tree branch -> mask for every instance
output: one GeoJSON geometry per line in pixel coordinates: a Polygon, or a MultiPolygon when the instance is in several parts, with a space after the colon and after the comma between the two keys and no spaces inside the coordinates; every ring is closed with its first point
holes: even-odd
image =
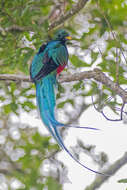
{"type": "MultiPolygon", "coordinates": [[[[56,27],[70,18],[76,14],[82,9],[83,9],[86,4],[89,0],[80,0],[77,4],[73,6],[71,10],[70,10],[66,13],[65,14],[60,16],[59,19],[55,20],[54,22],[50,24],[49,29],[50,30],[56,27]]],[[[22,32],[27,31],[34,31],[33,27],[26,27],[20,26],[13,24],[15,25],[9,26],[11,27],[4,28],[0,27],[0,32],[4,34],[3,35],[7,32],[12,31],[22,32]]],[[[42,24],[44,23],[39,23],[39,25],[42,24]]]]}
{"type": "MultiPolygon", "coordinates": [[[[94,80],[99,82],[106,86],[107,87],[118,95],[122,98],[123,102],[127,102],[127,92],[117,84],[114,82],[108,77],[100,70],[96,68],[92,71],[86,71],[78,73],[73,74],[65,75],[58,79],[58,80],[60,83],[67,82],[78,81],[86,79],[94,79],[94,80]]],[[[0,74],[0,80],[14,81],[18,81],[31,82],[30,77],[21,75],[19,75],[13,74],[15,75],[9,74],[0,74]]]]}
{"type": "Polygon", "coordinates": [[[19,32],[30,31],[34,28],[30,27],[28,27],[20,26],[13,24],[15,25],[9,26],[11,27],[4,28],[0,27],[0,31],[1,33],[5,33],[11,31],[15,31],[19,32]]]}
{"type": "Polygon", "coordinates": [[[127,100],[127,92],[123,89],[117,84],[114,82],[108,77],[99,69],[98,70],[97,68],[92,71],[86,71],[79,73],[78,73],[71,75],[66,75],[61,78],[60,82],[63,83],[61,82],[66,82],[77,81],[87,79],[93,79],[103,84],[118,95],[122,98],[125,103],[127,100]]]}
{"type": "MultiPolygon", "coordinates": [[[[127,151],[122,157],[113,164],[106,170],[103,172],[105,173],[113,175],[124,165],[127,163],[127,151]]],[[[111,177],[111,176],[98,175],[95,179],[93,183],[89,186],[86,187],[85,190],[94,190],[100,187],[107,179],[111,177]]]]}
{"type": "Polygon", "coordinates": [[[24,82],[31,82],[30,78],[31,77],[22,75],[16,74],[0,74],[0,80],[11,81],[24,82]]]}
{"type": "Polygon", "coordinates": [[[67,20],[76,14],[82,9],[83,9],[86,4],[89,0],[80,0],[77,4],[73,6],[71,10],[69,10],[66,14],[62,15],[59,19],[52,23],[51,24],[49,27],[49,31],[50,30],[54,28],[67,20]]]}

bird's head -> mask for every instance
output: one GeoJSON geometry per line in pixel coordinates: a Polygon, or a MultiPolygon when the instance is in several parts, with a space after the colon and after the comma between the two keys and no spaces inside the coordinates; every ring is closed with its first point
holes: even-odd
{"type": "Polygon", "coordinates": [[[57,31],[54,36],[54,40],[59,40],[65,42],[72,39],[68,32],[66,30],[62,29],[61,29],[57,31]]]}

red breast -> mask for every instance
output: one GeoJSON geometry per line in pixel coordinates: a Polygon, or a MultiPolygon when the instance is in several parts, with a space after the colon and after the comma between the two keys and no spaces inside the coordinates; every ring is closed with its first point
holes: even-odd
{"type": "Polygon", "coordinates": [[[65,63],[64,65],[60,65],[57,69],[57,73],[58,75],[62,72],[66,65],[65,63]]]}

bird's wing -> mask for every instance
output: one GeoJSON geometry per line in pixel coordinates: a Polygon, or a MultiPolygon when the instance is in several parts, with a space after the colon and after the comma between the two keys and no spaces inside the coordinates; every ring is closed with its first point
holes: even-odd
{"type": "Polygon", "coordinates": [[[61,44],[59,44],[55,47],[57,48],[55,48],[48,53],[51,54],[52,58],[57,65],[59,66],[62,65],[60,66],[65,65],[66,65],[68,61],[68,52],[66,46],[61,44]]]}
{"type": "Polygon", "coordinates": [[[54,71],[60,66],[67,64],[68,58],[68,54],[67,50],[65,46],[61,44],[56,44],[51,46],[50,46],[43,50],[44,51],[39,54],[36,54],[32,62],[31,68],[30,71],[31,75],[31,79],[34,81],[39,80],[54,71]]]}
{"type": "Polygon", "coordinates": [[[43,67],[42,60],[44,52],[44,50],[45,50],[47,45],[45,44],[43,44],[39,49],[38,53],[35,55],[32,61],[32,63],[30,67],[30,76],[32,81],[35,81],[35,79],[38,74],[42,68],[43,67]]]}

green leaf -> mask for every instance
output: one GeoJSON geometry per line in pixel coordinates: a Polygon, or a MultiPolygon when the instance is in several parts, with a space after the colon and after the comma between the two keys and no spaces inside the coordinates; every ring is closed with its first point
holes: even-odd
{"type": "Polygon", "coordinates": [[[70,103],[70,104],[74,105],[74,101],[71,99],[67,99],[67,100],[62,102],[57,105],[58,108],[63,108],[66,103],[70,103]]]}
{"type": "Polygon", "coordinates": [[[127,177],[126,179],[122,179],[117,182],[119,183],[127,183],[127,177]]]}
{"type": "Polygon", "coordinates": [[[7,115],[12,111],[11,108],[11,104],[8,104],[3,106],[4,111],[7,115]]]}
{"type": "Polygon", "coordinates": [[[77,91],[80,89],[83,89],[84,88],[84,84],[83,81],[80,81],[78,82],[73,85],[73,89],[77,91]]]}
{"type": "Polygon", "coordinates": [[[18,105],[14,102],[10,104],[11,108],[12,111],[17,114],[17,112],[16,112],[18,108],[18,105]]]}
{"type": "Polygon", "coordinates": [[[46,180],[46,185],[47,185],[49,190],[51,189],[52,190],[62,190],[62,186],[55,180],[51,177],[48,177],[47,182],[46,180]]]}
{"type": "Polygon", "coordinates": [[[29,101],[25,101],[24,103],[21,103],[21,105],[26,111],[30,111],[31,109],[35,109],[36,107],[33,103],[29,101]]]}
{"type": "Polygon", "coordinates": [[[2,96],[0,96],[0,100],[3,102],[6,98],[2,96]]]}
{"type": "Polygon", "coordinates": [[[71,63],[76,67],[89,67],[92,65],[85,63],[87,62],[85,62],[78,58],[78,56],[74,55],[73,54],[70,58],[71,63]]]}

